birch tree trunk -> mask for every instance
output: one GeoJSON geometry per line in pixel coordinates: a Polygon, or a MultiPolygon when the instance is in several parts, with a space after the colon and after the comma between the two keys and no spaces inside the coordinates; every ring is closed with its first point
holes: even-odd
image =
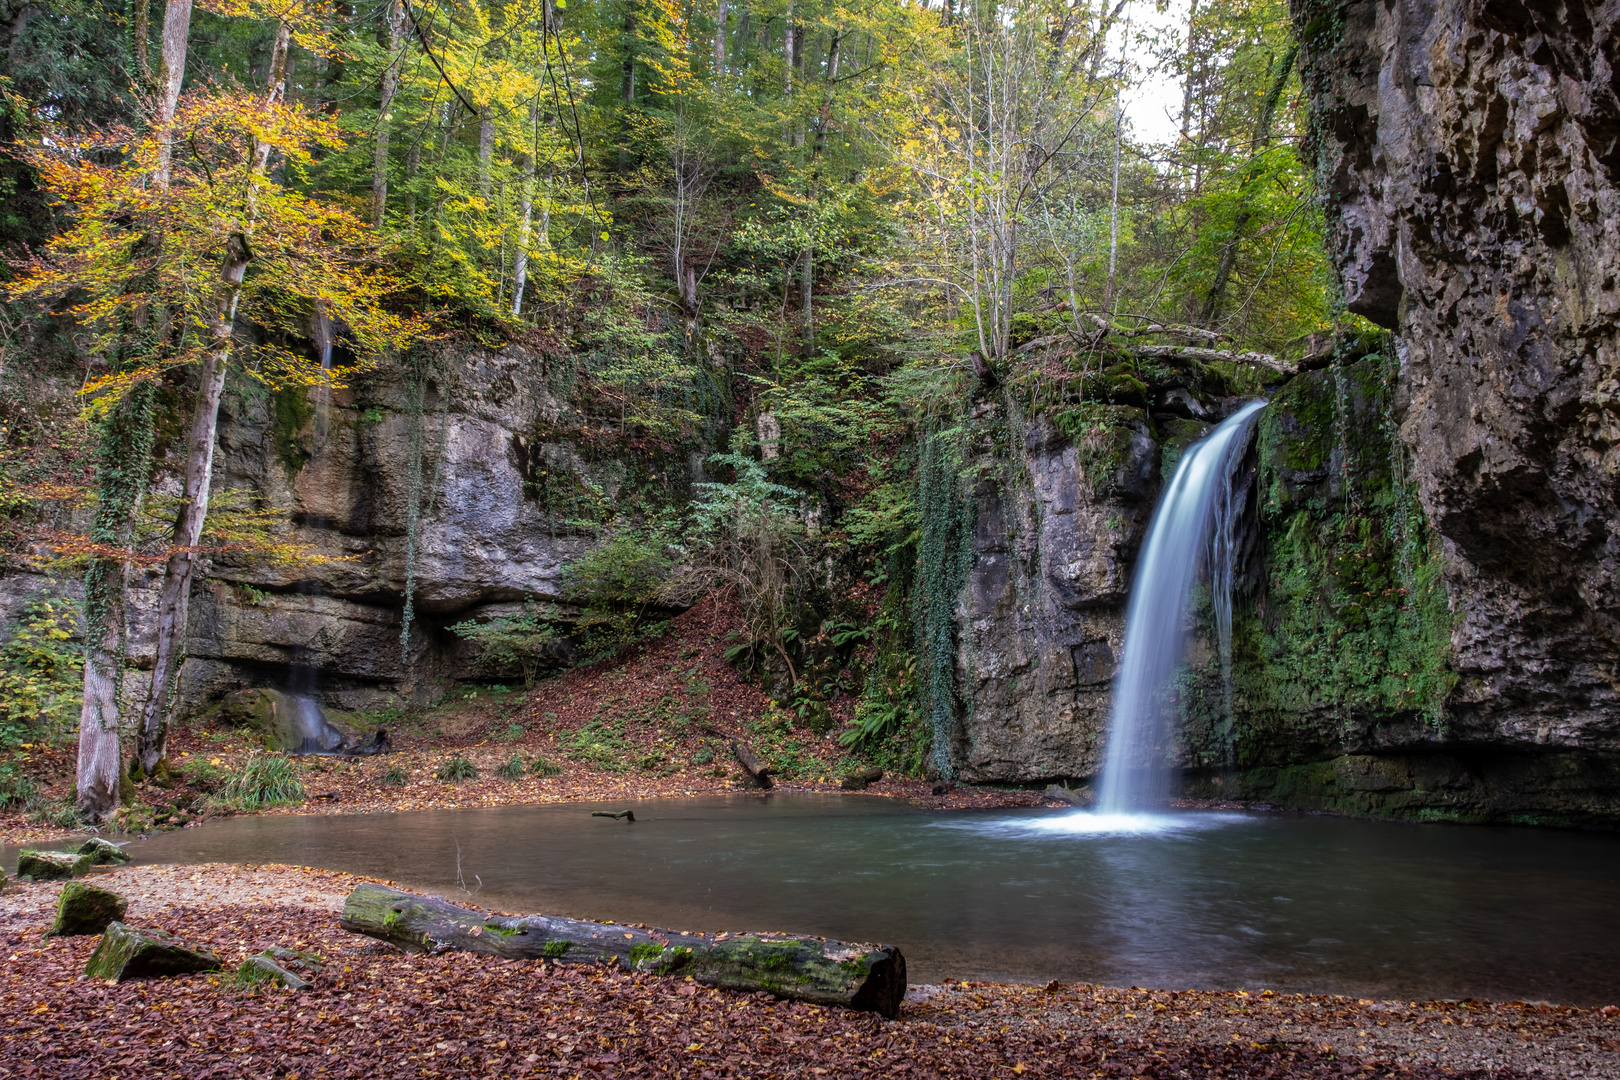
{"type": "Polygon", "coordinates": [[[537,177],[538,140],[539,132],[539,104],[537,98],[530,106],[529,117],[531,128],[531,138],[535,144],[526,158],[519,216],[520,220],[518,241],[515,247],[513,271],[513,288],[511,314],[514,318],[520,317],[526,283],[533,209],[537,177]]]}
{"type": "Polygon", "coordinates": [[[478,152],[479,158],[478,181],[480,194],[487,204],[491,196],[492,188],[491,178],[495,131],[491,106],[486,104],[481,107],[478,142],[478,152]]]}
{"type": "Polygon", "coordinates": [[[380,229],[384,221],[388,184],[387,170],[390,138],[390,110],[400,84],[400,69],[405,37],[405,15],[401,0],[393,0],[388,9],[389,41],[389,61],[381,77],[378,120],[376,131],[373,168],[371,220],[374,228],[380,229]]]}
{"type": "Polygon", "coordinates": [[[729,11],[728,0],[719,0],[713,42],[714,74],[719,75],[726,73],[726,45],[725,32],[729,11]]]}
{"type": "MultiPolygon", "coordinates": [[[[228,369],[242,284],[252,255],[246,235],[236,233],[227,240],[208,352],[204,361],[190,431],[183,499],[171,542],[159,603],[155,664],[138,734],[137,757],[142,773],[152,775],[166,755],[168,708],[185,641],[190,591],[208,505],[219,405],[228,369]]],[[[290,27],[283,21],[278,27],[267,82],[266,102],[278,103],[284,94],[290,27]]],[[[268,143],[254,144],[253,174],[255,181],[264,175],[270,152],[268,143]]],[[[246,218],[249,229],[253,221],[255,196],[250,185],[246,218]]]]}
{"type": "Polygon", "coordinates": [[[165,11],[160,63],[157,75],[158,109],[154,125],[160,133],[159,156],[155,179],[158,187],[168,187],[172,154],[172,139],[168,129],[174,118],[185,71],[189,26],[192,10],[192,0],[168,0],[165,11]]]}

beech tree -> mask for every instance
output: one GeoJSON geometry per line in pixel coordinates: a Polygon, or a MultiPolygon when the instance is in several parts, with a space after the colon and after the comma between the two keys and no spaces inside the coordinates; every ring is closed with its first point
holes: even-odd
{"type": "MultiPolygon", "coordinates": [[[[157,664],[142,719],[137,767],[150,774],[163,759],[168,699],[183,646],[187,600],[207,511],[219,397],[235,357],[237,320],[295,335],[318,305],[327,318],[344,327],[361,364],[403,344],[416,331],[413,322],[385,312],[379,302],[393,287],[371,230],[351,212],[311,198],[293,186],[314,162],[314,149],[342,147],[335,122],[282,98],[289,25],[282,21],[267,90],[208,89],[160,106],[146,130],[54,131],[26,156],[73,223],[51,241],[12,289],[13,294],[63,298],[111,370],[85,387],[92,408],[104,417],[101,492],[87,587],[88,640],[77,801],[87,814],[99,818],[116,805],[119,773],[118,726],[125,644],[123,606],[131,535],[149,465],[151,389],[177,368],[199,371],[184,481],[160,599],[157,664]],[[275,180],[266,167],[273,155],[287,182],[275,180]]],[[[316,362],[288,348],[266,343],[254,346],[250,374],[274,385],[313,385],[332,376],[316,362]]],[[[161,75],[183,61],[183,51],[166,49],[161,75]]]]}

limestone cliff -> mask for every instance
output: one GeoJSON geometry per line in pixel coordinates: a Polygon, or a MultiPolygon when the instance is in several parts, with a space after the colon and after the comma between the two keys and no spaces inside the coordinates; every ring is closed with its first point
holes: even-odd
{"type": "Polygon", "coordinates": [[[1620,199],[1614,170],[1620,163],[1620,7],[1574,0],[1397,2],[1299,5],[1315,132],[1314,152],[1350,308],[1400,333],[1406,345],[1398,415],[1424,512],[1444,540],[1445,584],[1458,617],[1452,662],[1461,680],[1448,702],[1449,723],[1460,741],[1616,749],[1620,728],[1616,697],[1620,544],[1616,534],[1620,375],[1616,320],[1620,307],[1620,199]]]}
{"type": "MultiPolygon", "coordinates": [[[[1620,377],[1616,317],[1620,310],[1620,73],[1615,66],[1620,9],[1613,5],[1393,0],[1389,3],[1296,4],[1313,119],[1311,145],[1348,306],[1393,333],[1280,387],[1257,432],[1250,520],[1258,565],[1235,634],[1234,715],[1225,717],[1208,642],[1198,639],[1181,692],[1185,736],[1177,752],[1195,791],[1357,811],[1464,819],[1620,823],[1620,713],[1616,699],[1620,541],[1616,533],[1620,377]]],[[[1032,429],[1026,464],[1034,494],[1010,511],[1004,492],[981,493],[980,563],[963,598],[963,774],[977,779],[1026,780],[1094,772],[1106,686],[1081,687],[1081,651],[1058,655],[1090,635],[1118,647],[1119,591],[1099,583],[1063,591],[1063,566],[1106,548],[1118,582],[1127,579],[1144,514],[1088,489],[1071,447],[1032,429]]]]}

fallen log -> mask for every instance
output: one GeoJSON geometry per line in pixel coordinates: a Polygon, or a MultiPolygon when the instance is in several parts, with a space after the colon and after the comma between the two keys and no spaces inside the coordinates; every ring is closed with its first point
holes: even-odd
{"type": "Polygon", "coordinates": [[[896,1017],[906,989],[905,961],[897,946],[854,944],[814,937],[764,933],[702,935],[543,916],[499,916],[384,886],[363,882],[348,897],[339,923],[343,929],[388,942],[410,952],[471,951],[505,958],[612,964],[634,971],[684,977],[705,986],[746,991],[766,991],[780,997],[896,1017]]]}
{"type": "Polygon", "coordinates": [[[1297,375],[1297,367],[1270,354],[1190,347],[1172,346],[1136,346],[1131,349],[1138,357],[1146,359],[1185,360],[1203,363],[1224,362],[1264,367],[1285,375],[1297,375]]]}
{"type": "Polygon", "coordinates": [[[1044,794],[1051,798],[1064,802],[1075,807],[1083,808],[1089,805],[1089,800],[1085,794],[1070,788],[1066,785],[1060,785],[1055,783],[1049,785],[1045,790],[1044,794]]]}
{"type": "Polygon", "coordinates": [[[749,749],[734,738],[731,745],[734,757],[760,788],[769,789],[773,786],[769,773],[769,767],[758,759],[749,749]]]}

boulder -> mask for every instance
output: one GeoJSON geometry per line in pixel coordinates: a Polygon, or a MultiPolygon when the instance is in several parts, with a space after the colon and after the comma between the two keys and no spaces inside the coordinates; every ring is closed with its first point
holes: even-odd
{"type": "Polygon", "coordinates": [[[263,955],[276,961],[285,968],[305,971],[315,975],[325,970],[326,962],[325,958],[313,953],[276,946],[263,950],[263,955]]]}
{"type": "Polygon", "coordinates": [[[34,881],[63,880],[85,875],[94,864],[90,857],[73,852],[22,850],[18,857],[17,874],[19,878],[34,881]]]}
{"type": "Polygon", "coordinates": [[[128,901],[114,892],[76,881],[69,881],[63,888],[59,898],[56,919],[47,936],[85,936],[103,934],[108,926],[123,919],[128,907],[128,901]]]}
{"type": "Polygon", "coordinates": [[[289,990],[298,991],[310,988],[312,983],[300,977],[281,965],[269,955],[262,954],[249,957],[237,969],[237,983],[246,986],[259,985],[274,982],[289,990]]]}
{"type": "Polygon", "coordinates": [[[853,771],[842,778],[841,787],[844,790],[856,791],[863,790],[870,784],[880,781],[884,775],[883,769],[874,767],[869,767],[853,771]]]}
{"type": "Polygon", "coordinates": [[[117,845],[99,837],[91,837],[78,850],[79,855],[90,857],[93,865],[116,865],[127,864],[132,861],[132,857],[123,850],[121,845],[117,845]]]}
{"type": "Polygon", "coordinates": [[[100,942],[85,967],[86,977],[121,982],[131,979],[160,977],[223,970],[223,965],[217,956],[205,950],[193,949],[179,943],[168,933],[160,929],[138,929],[115,920],[107,926],[100,942]]]}

